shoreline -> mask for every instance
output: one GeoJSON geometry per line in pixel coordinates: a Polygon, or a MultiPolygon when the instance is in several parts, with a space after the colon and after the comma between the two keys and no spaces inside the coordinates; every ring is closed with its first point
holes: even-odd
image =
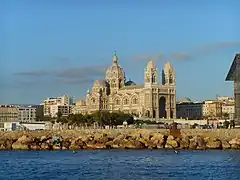
{"type": "Polygon", "coordinates": [[[103,129],[87,129],[83,130],[75,130],[53,131],[29,131],[7,132],[0,132],[0,150],[5,151],[25,150],[26,151],[37,150],[41,151],[64,150],[74,151],[83,150],[120,149],[134,149],[138,150],[147,149],[161,149],[184,150],[240,150],[240,129],[219,129],[215,130],[187,129],[183,129],[179,131],[172,132],[171,130],[163,129],[109,129],[111,130],[103,129]]]}

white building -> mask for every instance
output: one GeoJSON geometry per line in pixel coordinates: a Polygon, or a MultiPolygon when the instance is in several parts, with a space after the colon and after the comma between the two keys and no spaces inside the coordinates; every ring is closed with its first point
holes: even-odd
{"type": "Polygon", "coordinates": [[[0,121],[0,131],[10,131],[21,130],[19,131],[24,130],[32,130],[30,131],[39,130],[48,130],[52,129],[52,125],[51,122],[7,122],[1,123],[0,121]]]}
{"type": "Polygon", "coordinates": [[[176,107],[177,117],[177,118],[190,119],[188,120],[195,119],[193,120],[202,119],[203,115],[202,113],[203,111],[203,103],[201,102],[193,102],[188,98],[184,98],[184,99],[177,103],[176,107]]]}
{"type": "Polygon", "coordinates": [[[234,103],[234,97],[224,96],[217,96],[217,101],[226,102],[230,103],[234,103]]]}
{"type": "Polygon", "coordinates": [[[223,103],[222,108],[222,113],[223,115],[227,114],[229,119],[234,119],[235,110],[235,106],[234,103],[223,103]]]}
{"type": "Polygon", "coordinates": [[[72,112],[72,110],[73,106],[71,105],[51,105],[50,108],[50,116],[53,117],[57,117],[58,115],[59,112],[62,116],[67,116],[71,114],[72,112]]]}
{"type": "Polygon", "coordinates": [[[72,98],[66,95],[63,95],[65,96],[50,98],[46,98],[48,99],[44,100],[43,107],[44,105],[44,116],[54,117],[53,116],[53,115],[55,116],[57,112],[56,113],[57,106],[69,106],[73,104],[72,99],[72,98]]]}
{"type": "Polygon", "coordinates": [[[23,107],[18,107],[18,109],[19,113],[18,118],[20,122],[35,122],[36,120],[36,108],[34,107],[29,106],[27,107],[21,106],[23,107]]]}

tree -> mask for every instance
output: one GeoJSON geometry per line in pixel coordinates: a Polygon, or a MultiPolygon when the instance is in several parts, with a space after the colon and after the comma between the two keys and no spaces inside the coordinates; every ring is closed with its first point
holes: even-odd
{"type": "Polygon", "coordinates": [[[224,113],[223,115],[224,119],[228,119],[229,118],[229,114],[228,113],[224,113]]]}
{"type": "Polygon", "coordinates": [[[56,114],[58,119],[60,119],[62,116],[62,112],[58,111],[56,114]]]}
{"type": "Polygon", "coordinates": [[[225,120],[223,124],[223,127],[226,129],[228,129],[230,124],[230,122],[225,120]]]}

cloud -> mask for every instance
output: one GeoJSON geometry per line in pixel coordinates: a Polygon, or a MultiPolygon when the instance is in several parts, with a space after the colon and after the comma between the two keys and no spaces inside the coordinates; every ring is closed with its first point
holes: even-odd
{"type": "Polygon", "coordinates": [[[131,59],[135,62],[143,62],[151,60],[157,61],[162,60],[164,56],[162,55],[164,54],[160,54],[152,55],[143,54],[141,55],[135,56],[131,59]]]}
{"type": "Polygon", "coordinates": [[[169,59],[172,61],[182,61],[193,60],[197,58],[206,56],[214,54],[220,51],[222,51],[226,49],[231,48],[240,47],[240,42],[216,42],[216,43],[201,45],[197,47],[193,48],[193,50],[192,51],[180,52],[174,52],[170,54],[169,59]]]}
{"type": "Polygon", "coordinates": [[[192,59],[191,58],[191,55],[189,53],[185,52],[175,52],[170,54],[170,59],[183,61],[188,60],[192,59]]]}
{"type": "Polygon", "coordinates": [[[39,76],[44,76],[49,75],[52,73],[50,71],[46,70],[29,70],[31,71],[18,72],[14,73],[14,75],[23,76],[36,76],[34,77],[39,76]]]}
{"type": "Polygon", "coordinates": [[[62,56],[57,56],[53,58],[54,60],[54,61],[62,63],[66,62],[70,62],[71,60],[69,58],[62,56]]]}
{"type": "MultiPolygon", "coordinates": [[[[104,77],[104,72],[105,74],[106,67],[100,66],[90,66],[88,67],[78,67],[70,68],[47,70],[32,70],[28,71],[18,72],[14,74],[15,76],[20,77],[24,76],[25,78],[23,79],[27,79],[31,81],[29,82],[34,82],[38,83],[40,78],[45,80],[47,81],[51,81],[55,83],[72,84],[92,83],[94,79],[95,80],[104,77]]],[[[42,80],[41,83],[45,82],[42,80]]]]}
{"type": "Polygon", "coordinates": [[[199,55],[206,55],[217,52],[218,51],[224,49],[236,47],[240,47],[240,42],[215,42],[217,43],[203,45],[198,47],[197,49],[196,47],[195,53],[199,55]]]}

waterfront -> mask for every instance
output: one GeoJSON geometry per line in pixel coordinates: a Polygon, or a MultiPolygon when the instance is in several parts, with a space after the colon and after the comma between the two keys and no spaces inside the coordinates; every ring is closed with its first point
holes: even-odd
{"type": "Polygon", "coordinates": [[[5,180],[12,179],[16,180],[25,179],[51,179],[64,180],[69,179],[73,180],[96,179],[110,179],[114,180],[123,179],[129,180],[138,179],[208,179],[217,179],[221,180],[228,179],[234,180],[240,178],[240,151],[219,151],[215,150],[203,151],[181,151],[177,154],[172,150],[109,150],[98,150],[94,151],[77,151],[77,153],[73,153],[72,151],[32,151],[28,152],[22,151],[0,151],[0,178],[5,180]]]}
{"type": "Polygon", "coordinates": [[[103,129],[101,130],[87,129],[78,131],[74,130],[60,131],[28,131],[4,132],[0,133],[1,136],[0,141],[0,150],[73,150],[80,150],[86,149],[90,150],[97,149],[170,149],[188,149],[195,150],[218,149],[226,150],[227,149],[240,149],[240,133],[239,129],[227,130],[222,129],[216,130],[176,130],[172,129],[168,130],[166,129],[162,130],[154,129],[149,130],[145,129],[126,129],[121,130],[113,129],[109,130],[103,129]]]}

